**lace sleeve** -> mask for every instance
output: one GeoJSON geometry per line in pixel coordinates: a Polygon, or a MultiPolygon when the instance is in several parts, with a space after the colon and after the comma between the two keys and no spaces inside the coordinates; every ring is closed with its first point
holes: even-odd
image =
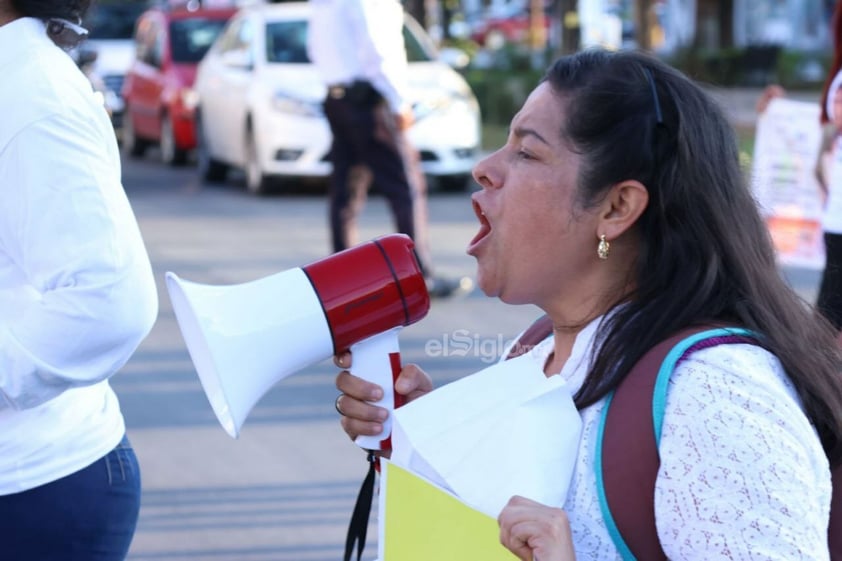
{"type": "Polygon", "coordinates": [[[727,345],[700,351],[679,365],[671,378],[660,447],[661,464],[656,487],[655,504],[658,532],[664,551],[670,560],[828,560],[827,533],[831,487],[828,464],[814,429],[803,414],[795,392],[777,360],[765,350],[751,345],[727,345]]]}

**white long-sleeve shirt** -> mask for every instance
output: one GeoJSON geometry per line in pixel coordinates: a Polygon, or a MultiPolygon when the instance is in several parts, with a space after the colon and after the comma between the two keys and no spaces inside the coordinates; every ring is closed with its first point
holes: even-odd
{"type": "Polygon", "coordinates": [[[407,109],[408,69],[403,33],[404,14],[402,5],[396,0],[310,0],[311,10],[308,31],[308,54],[326,85],[347,84],[356,79],[369,80],[385,99],[393,112],[398,113],[407,109]]]}
{"type": "MultiPolygon", "coordinates": [[[[659,451],[660,467],[656,483],[655,512],[658,535],[667,558],[677,561],[828,560],[827,533],[831,488],[829,465],[815,431],[803,413],[798,396],[777,359],[762,348],[748,344],[728,344],[695,351],[678,365],[670,378],[659,451]]],[[[583,429],[576,464],[564,506],[570,521],[577,560],[621,560],[605,526],[597,496],[594,462],[597,431],[605,399],[582,410],[583,429]]],[[[575,391],[584,382],[598,319],[578,334],[570,358],[559,373],[575,391]]],[[[550,337],[530,353],[541,369],[553,347],[550,337]]]]}
{"type": "Polygon", "coordinates": [[[122,187],[119,153],[113,129],[102,104],[94,95],[90,84],[68,55],[52,43],[41,20],[21,18],[0,27],[0,176],[0,495],[25,490],[77,471],[104,455],[119,442],[125,429],[117,398],[106,380],[123,366],[151,328],[157,315],[157,295],[152,271],[134,215],[122,187]]]}

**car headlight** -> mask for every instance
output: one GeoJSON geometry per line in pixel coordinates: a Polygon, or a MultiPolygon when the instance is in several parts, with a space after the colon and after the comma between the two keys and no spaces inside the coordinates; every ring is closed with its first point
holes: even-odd
{"type": "Polygon", "coordinates": [[[446,94],[425,97],[413,103],[413,113],[416,122],[434,113],[453,112],[473,112],[473,96],[469,90],[466,92],[462,92],[452,91],[446,94]]]}
{"type": "Polygon", "coordinates": [[[279,91],[274,93],[272,100],[272,106],[277,110],[286,113],[317,117],[322,115],[321,103],[301,99],[284,92],[279,91]]]}
{"type": "Polygon", "coordinates": [[[450,96],[439,96],[420,100],[412,104],[414,120],[418,121],[437,111],[444,111],[453,103],[454,99],[450,96]]]}

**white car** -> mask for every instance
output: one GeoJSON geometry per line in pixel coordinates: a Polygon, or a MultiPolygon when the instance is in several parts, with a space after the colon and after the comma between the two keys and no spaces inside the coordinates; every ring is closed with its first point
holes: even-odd
{"type": "MultiPolygon", "coordinates": [[[[199,173],[208,181],[222,181],[230,167],[244,169],[248,191],[261,193],[277,178],[324,178],[330,174],[331,166],[328,157],[332,136],[322,110],[326,89],[306,53],[309,4],[303,1],[277,4],[260,4],[242,8],[231,20],[200,63],[194,87],[199,98],[196,118],[199,173]]],[[[478,103],[467,82],[450,66],[439,59],[429,37],[416,21],[407,16],[404,32],[410,69],[410,89],[416,121],[409,132],[410,138],[420,153],[423,171],[445,189],[466,188],[469,184],[470,172],[479,154],[481,122],[478,103]]]]}

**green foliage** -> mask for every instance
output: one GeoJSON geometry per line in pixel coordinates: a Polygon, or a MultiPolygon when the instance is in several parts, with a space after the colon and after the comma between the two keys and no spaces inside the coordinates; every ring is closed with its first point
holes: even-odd
{"type": "Polygon", "coordinates": [[[739,48],[733,47],[714,50],[705,50],[693,47],[682,48],[665,60],[695,80],[724,87],[744,86],[761,87],[775,82],[789,89],[814,89],[822,83],[830,62],[830,53],[786,50],[765,46],[756,45],[751,47],[739,48]]]}
{"type": "Polygon", "coordinates": [[[828,72],[831,64],[831,52],[783,51],[778,59],[777,72],[781,85],[790,90],[805,89],[816,89],[821,87],[828,72]]]}

